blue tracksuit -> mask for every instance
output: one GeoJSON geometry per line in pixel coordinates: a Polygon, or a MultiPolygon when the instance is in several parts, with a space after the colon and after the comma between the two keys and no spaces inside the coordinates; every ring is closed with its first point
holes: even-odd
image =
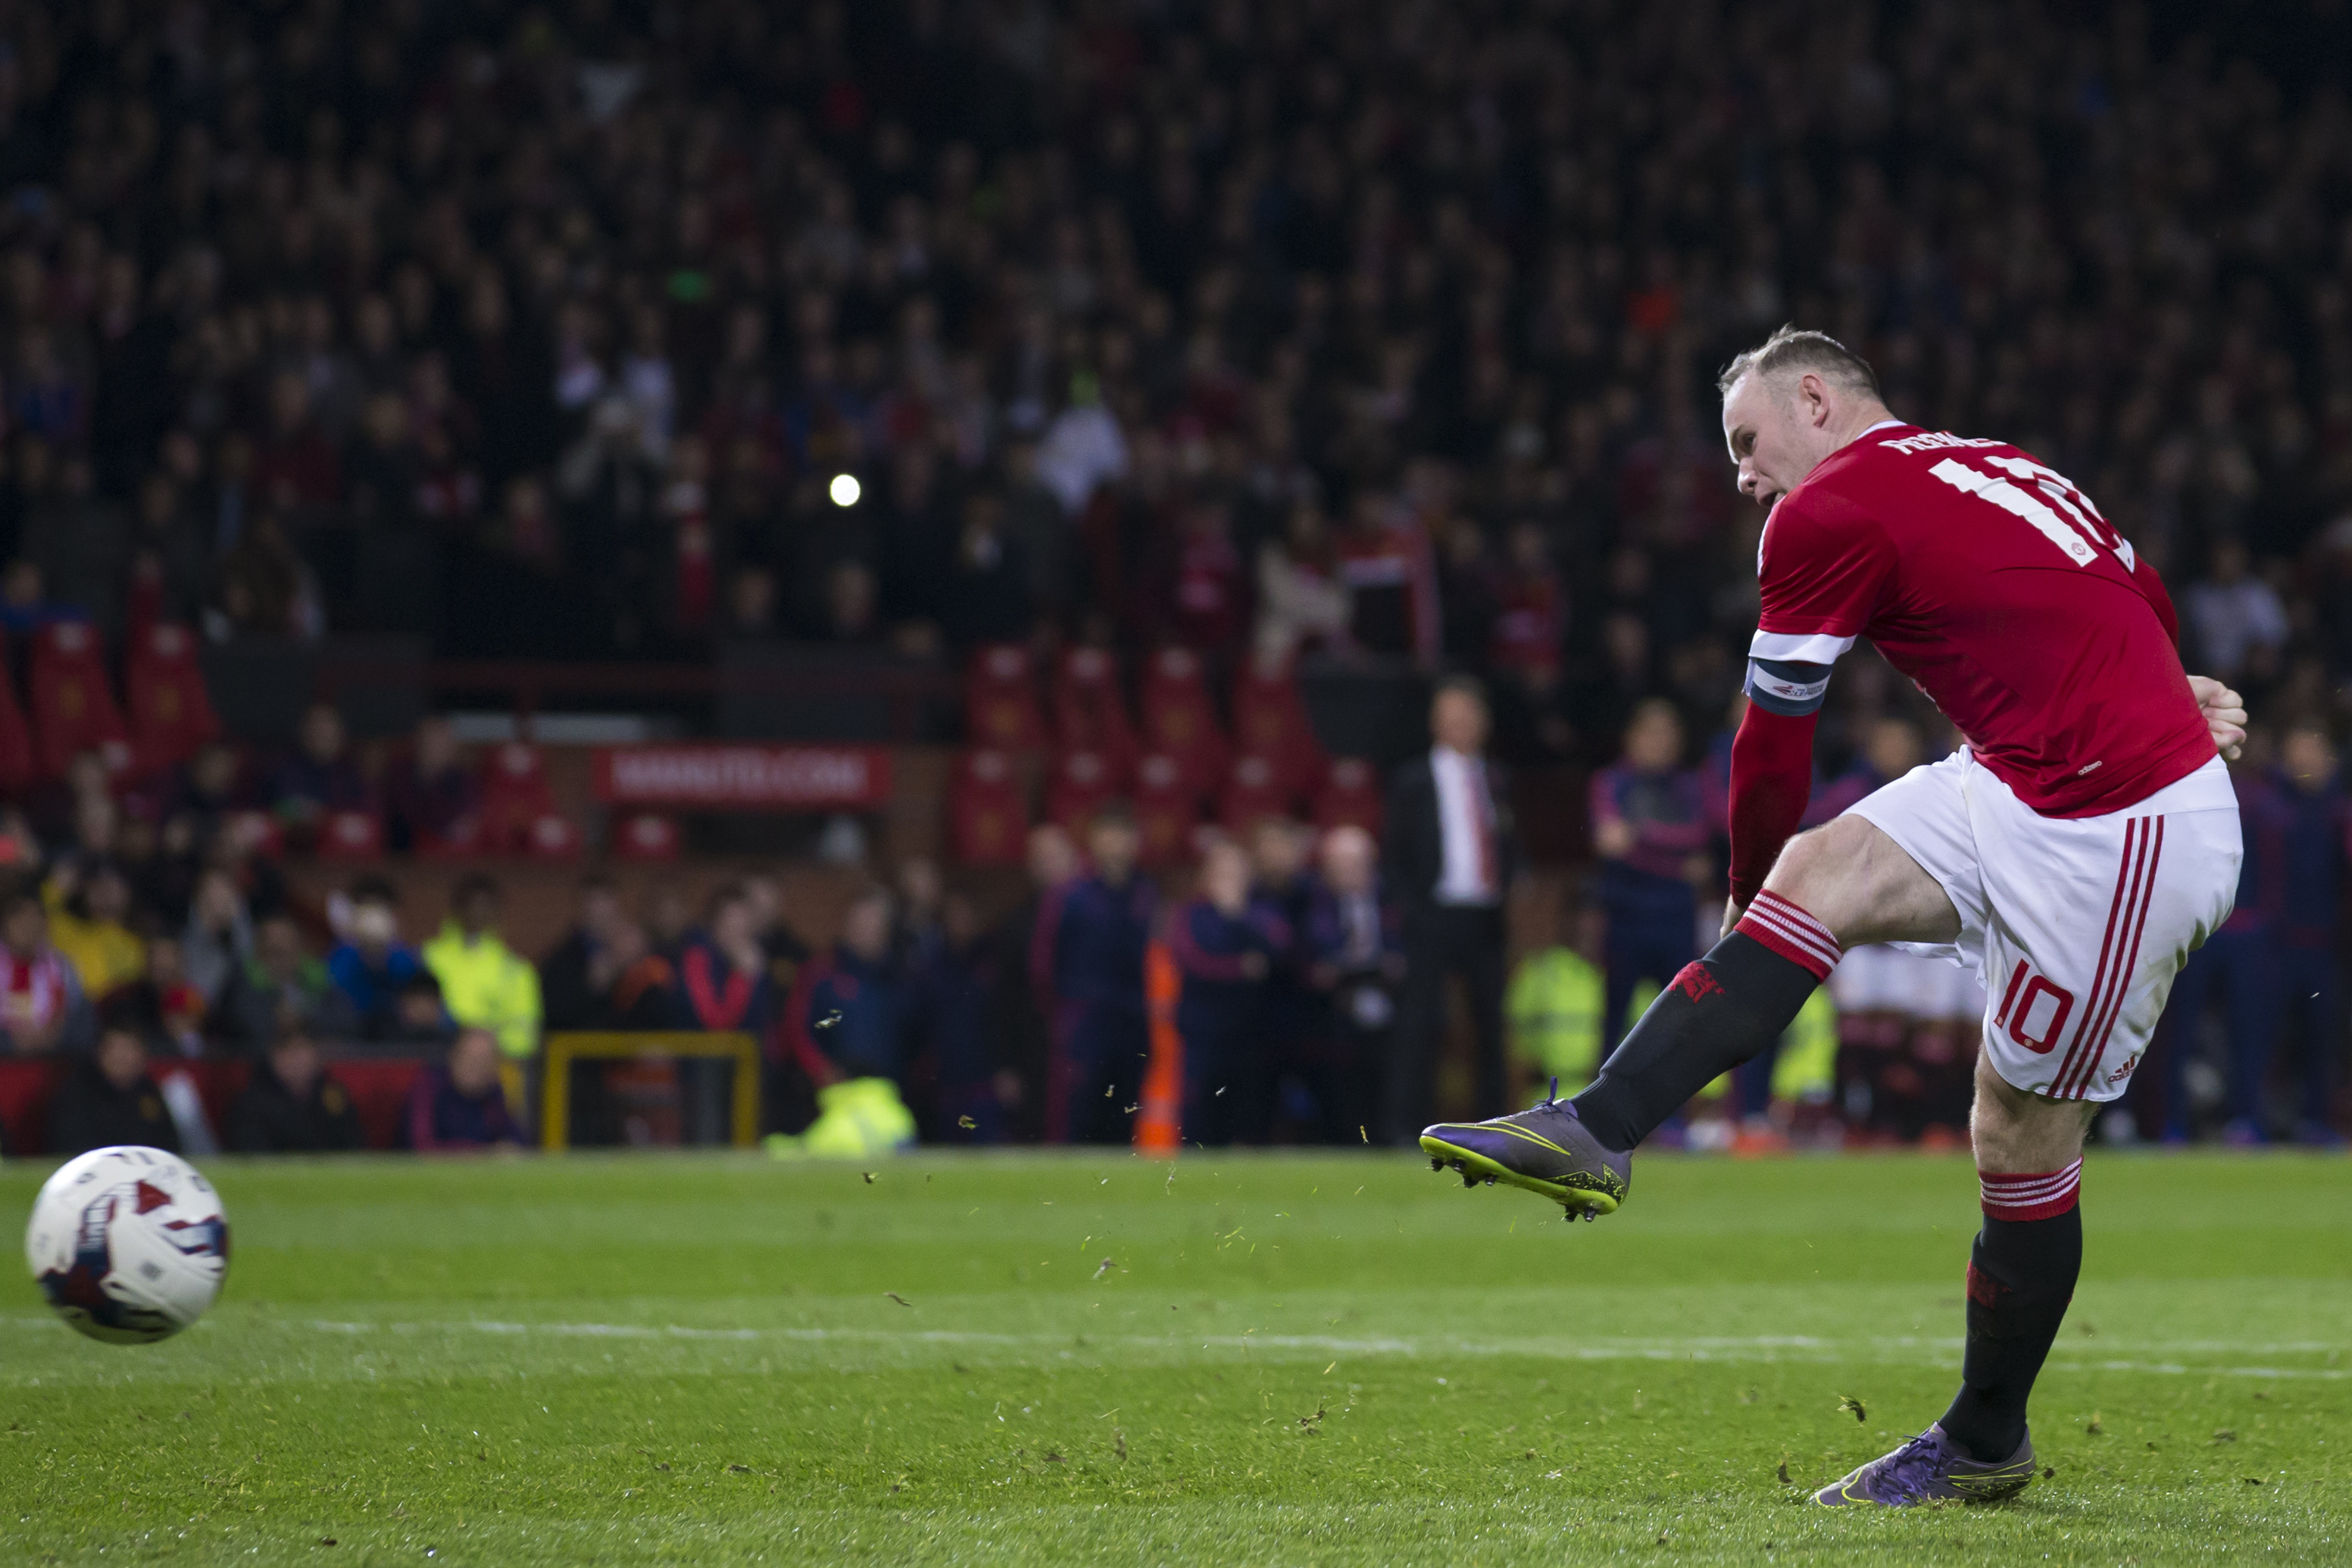
{"type": "Polygon", "coordinates": [[[1621,821],[1634,829],[1635,844],[1624,857],[1601,861],[1599,890],[1609,920],[1605,958],[1604,1045],[1612,1048],[1630,1021],[1624,1016],[1633,990],[1645,978],[1663,989],[1684,966],[1696,958],[1697,894],[1682,869],[1688,858],[1707,852],[1711,838],[1702,777],[1695,769],[1646,773],[1622,763],[1596,773],[1590,787],[1592,822],[1621,821]]]}
{"type": "Polygon", "coordinates": [[[1053,1064],[1047,1085],[1045,1135],[1047,1142],[1125,1142],[1128,1137],[1128,1107],[1137,1102],[1150,1044],[1143,975],[1146,952],[1158,906],[1156,889],[1138,874],[1118,888],[1096,875],[1071,883],[1062,897],[1052,938],[1052,993],[1057,1001],[1053,1064]]]}
{"type": "Polygon", "coordinates": [[[1003,1112],[994,1090],[992,996],[997,977],[992,951],[983,940],[958,948],[943,940],[924,945],[919,952],[914,973],[928,1043],[934,1057],[939,1090],[940,1136],[950,1142],[995,1142],[1003,1137],[1003,1112]]]}
{"type": "Polygon", "coordinates": [[[1183,1137],[1199,1143],[1222,1146],[1260,1120],[1259,1100],[1269,1081],[1268,1040],[1264,1029],[1268,973],[1291,943],[1291,932],[1271,900],[1254,899],[1237,918],[1222,912],[1205,899],[1195,899],[1175,912],[1169,923],[1166,942],[1183,979],[1175,1019],[1183,1046],[1183,1137]],[[1261,966],[1255,977],[1246,972],[1252,954],[1261,966]]]}
{"type": "Polygon", "coordinates": [[[2167,1136],[2185,1137],[2189,1130],[2183,1070],[2196,1043],[2194,1032],[2217,987],[2224,996],[2230,1052],[2228,1114],[2257,1133],[2263,1121],[2262,1090],[2282,1023],[2292,1016],[2303,1037],[2302,1119],[2323,1125],[2327,1112],[2329,1059],[2334,1047],[2337,982],[2335,951],[2337,902],[2347,823],[2347,801],[2336,779],[2307,791],[2282,774],[2235,779],[2246,849],[2234,913],[2188,963],[2173,991],[2165,1084],[2167,1136]]]}

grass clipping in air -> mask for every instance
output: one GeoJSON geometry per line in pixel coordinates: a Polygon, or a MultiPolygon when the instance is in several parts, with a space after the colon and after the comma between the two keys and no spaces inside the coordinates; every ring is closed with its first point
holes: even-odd
{"type": "MultiPolygon", "coordinates": [[[[196,1329],[154,1348],[103,1347],[65,1330],[20,1276],[1,1322],[0,1559],[481,1563],[1066,1562],[1549,1563],[1664,1553],[1696,1561],[2107,1562],[2283,1552],[2321,1563],[2352,1556],[2352,1217],[2341,1160],[2095,1157],[2086,1178],[2089,1259],[2074,1310],[2102,1331],[2062,1336],[2033,1406],[2038,1457],[2054,1472],[2010,1506],[1888,1512],[1800,1507],[1801,1498],[1927,1425],[1953,1392],[1976,1186],[1965,1160],[1899,1156],[1728,1163],[1645,1157],[1625,1211],[1572,1232],[1532,1196],[1432,1179],[1418,1160],[1356,1150],[1322,1158],[1187,1152],[1180,1172],[1123,1153],[909,1156],[870,1184],[859,1168],[704,1156],[500,1162],[207,1163],[236,1225],[237,1254],[223,1300],[196,1329]]],[[[0,1188],[21,1220],[47,1167],[9,1164],[0,1188]]]]}

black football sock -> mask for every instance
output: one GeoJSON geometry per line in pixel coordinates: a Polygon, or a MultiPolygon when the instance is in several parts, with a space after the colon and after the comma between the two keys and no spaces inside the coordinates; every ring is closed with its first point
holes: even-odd
{"type": "Polygon", "coordinates": [[[1632,1150],[1716,1078],[1757,1056],[1780,1036],[1836,962],[1841,950],[1826,928],[1788,900],[1761,892],[1730,935],[1676,975],[1604,1063],[1594,1082],[1571,1101],[1581,1121],[1611,1149],[1632,1150]]]}
{"type": "Polygon", "coordinates": [[[2025,1437],[2027,1399],[2071,1302],[2082,1260],[2082,1228],[2077,1197],[2080,1159],[2063,1171],[2034,1175],[1982,1175],[1986,1216],[1974,1245],[1967,1276],[1966,1337],[1962,1386],[1941,1423],[1945,1433],[1966,1455],[1980,1462],[1998,1463],[2011,1457],[2025,1437]]]}

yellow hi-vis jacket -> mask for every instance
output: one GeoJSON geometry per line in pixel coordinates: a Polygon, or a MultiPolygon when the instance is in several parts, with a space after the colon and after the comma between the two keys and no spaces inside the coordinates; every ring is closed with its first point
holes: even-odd
{"type": "Polygon", "coordinates": [[[447,1012],[460,1026],[488,1028],[496,1035],[502,1052],[509,1058],[528,1058],[537,1050],[542,1013],[539,979],[534,967],[508,948],[493,931],[469,940],[453,919],[423,948],[422,960],[439,983],[447,1012]]]}

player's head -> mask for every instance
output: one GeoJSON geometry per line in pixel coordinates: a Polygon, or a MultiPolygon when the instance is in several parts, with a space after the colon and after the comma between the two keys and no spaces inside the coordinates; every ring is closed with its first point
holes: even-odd
{"type": "Polygon", "coordinates": [[[1762,344],[1733,358],[1717,381],[1723,398],[1723,427],[1732,460],[1738,468],[1738,489],[1768,508],[1801,481],[1818,464],[1873,424],[1887,416],[1875,375],[1867,362],[1826,334],[1782,326],[1762,344]]]}

